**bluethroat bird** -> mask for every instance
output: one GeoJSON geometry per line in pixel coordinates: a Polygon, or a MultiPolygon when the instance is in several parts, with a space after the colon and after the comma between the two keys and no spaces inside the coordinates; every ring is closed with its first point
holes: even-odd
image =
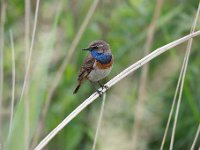
{"type": "MultiPolygon", "coordinates": [[[[109,46],[105,41],[101,40],[99,40],[92,42],[89,46],[89,47],[82,49],[90,52],[90,53],[86,58],[80,70],[78,77],[78,84],[73,93],[73,94],[77,93],[77,92],[79,89],[84,80],[88,80],[92,83],[98,83],[102,88],[106,87],[100,83],[100,79],[101,80],[107,76],[110,72],[112,68],[113,62],[114,59],[109,46]]],[[[101,92],[97,90],[97,91],[101,96],[101,92]]]]}

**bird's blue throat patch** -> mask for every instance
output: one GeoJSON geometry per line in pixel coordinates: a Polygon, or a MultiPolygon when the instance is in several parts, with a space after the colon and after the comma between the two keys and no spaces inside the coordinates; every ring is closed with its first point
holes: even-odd
{"type": "Polygon", "coordinates": [[[112,55],[108,53],[100,53],[96,50],[92,50],[91,53],[92,57],[93,57],[99,62],[103,64],[106,64],[110,62],[112,58],[112,55]]]}

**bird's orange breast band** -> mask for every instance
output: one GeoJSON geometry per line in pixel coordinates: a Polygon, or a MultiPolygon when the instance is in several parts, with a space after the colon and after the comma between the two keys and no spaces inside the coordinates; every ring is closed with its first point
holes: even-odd
{"type": "Polygon", "coordinates": [[[110,62],[106,64],[103,64],[97,61],[95,62],[97,67],[100,69],[107,69],[111,67],[114,61],[113,58],[112,58],[110,62]]]}

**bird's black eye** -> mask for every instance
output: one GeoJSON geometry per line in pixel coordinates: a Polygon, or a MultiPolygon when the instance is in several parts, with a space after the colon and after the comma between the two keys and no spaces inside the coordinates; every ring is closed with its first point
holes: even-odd
{"type": "Polygon", "coordinates": [[[95,46],[90,47],[94,50],[95,49],[99,49],[97,48],[99,47],[95,46]]]}

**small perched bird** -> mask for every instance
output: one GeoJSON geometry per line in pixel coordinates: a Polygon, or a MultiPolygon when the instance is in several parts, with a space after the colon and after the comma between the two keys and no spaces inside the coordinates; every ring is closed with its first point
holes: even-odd
{"type": "MultiPolygon", "coordinates": [[[[93,83],[98,83],[103,89],[103,87],[107,88],[101,84],[100,81],[102,79],[106,77],[110,72],[112,68],[113,62],[113,56],[110,49],[109,44],[102,40],[98,40],[93,42],[89,45],[89,47],[82,49],[90,52],[90,53],[86,58],[80,70],[78,77],[78,84],[73,93],[73,94],[77,93],[77,92],[79,89],[84,80],[88,80],[93,83]]],[[[101,95],[99,90],[96,91],[101,95]]]]}

